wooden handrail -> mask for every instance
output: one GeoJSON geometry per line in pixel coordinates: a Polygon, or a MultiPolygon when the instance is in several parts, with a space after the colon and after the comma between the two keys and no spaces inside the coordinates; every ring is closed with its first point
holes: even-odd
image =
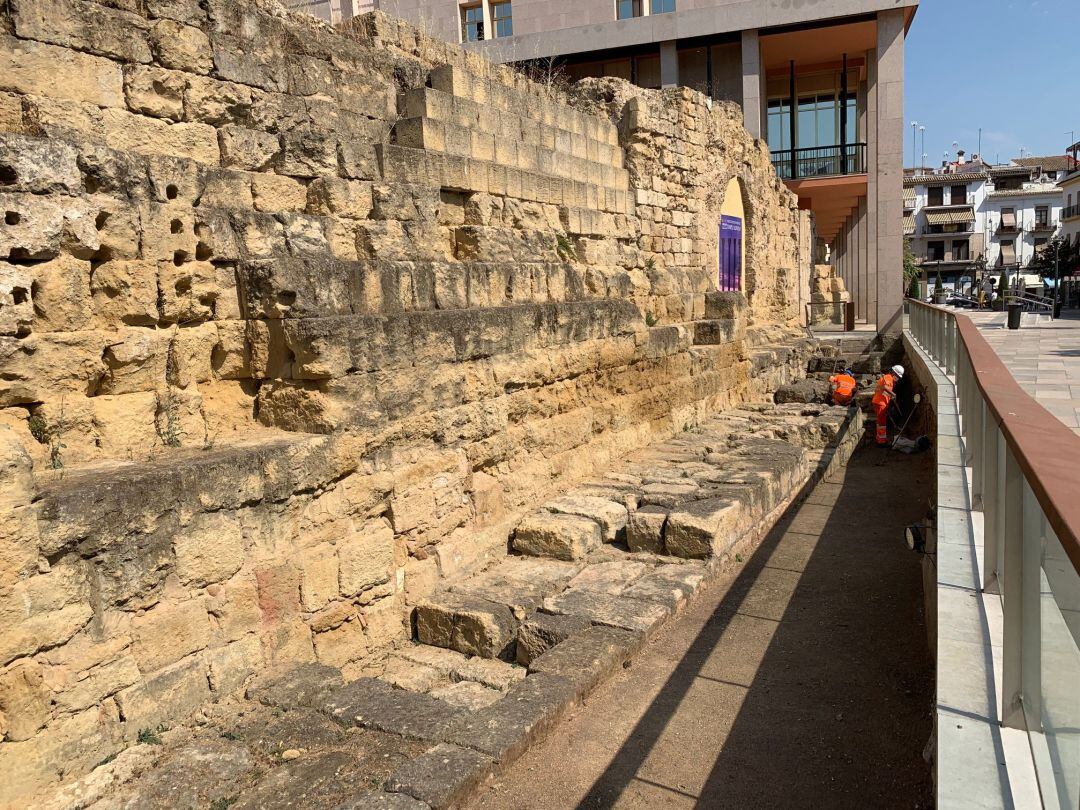
{"type": "Polygon", "coordinates": [[[945,313],[955,319],[959,338],[965,348],[972,367],[974,379],[992,416],[1023,473],[1044,514],[1076,571],[1080,576],[1080,438],[1023,389],[969,317],[950,309],[910,299],[912,304],[945,313]]]}

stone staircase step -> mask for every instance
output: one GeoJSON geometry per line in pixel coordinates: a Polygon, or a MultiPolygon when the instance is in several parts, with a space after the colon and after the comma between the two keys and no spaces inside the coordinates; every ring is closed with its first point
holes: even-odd
{"type": "Polygon", "coordinates": [[[588,553],[601,545],[603,538],[601,527],[596,521],[575,515],[538,512],[527,516],[515,529],[512,544],[515,551],[524,554],[570,561],[583,559],[588,553]]]}
{"type": "Polygon", "coordinates": [[[624,537],[628,518],[628,511],[625,505],[609,499],[594,496],[571,493],[544,503],[542,508],[550,512],[583,517],[593,521],[599,525],[604,542],[614,542],[624,537]]]}
{"type": "Polygon", "coordinates": [[[374,678],[362,677],[334,690],[317,708],[347,728],[353,726],[397,735],[404,738],[422,741],[439,742],[445,730],[464,716],[464,711],[445,702],[421,693],[396,688],[388,683],[374,678]]]}
{"type": "Polygon", "coordinates": [[[437,593],[417,606],[415,613],[417,637],[423,644],[450,649],[469,655],[477,655],[485,658],[512,657],[514,641],[519,620],[507,606],[466,594],[445,591],[437,593]]]}

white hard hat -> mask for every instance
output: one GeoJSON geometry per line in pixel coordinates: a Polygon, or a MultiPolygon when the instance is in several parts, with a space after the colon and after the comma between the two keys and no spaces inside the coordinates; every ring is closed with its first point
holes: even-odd
{"type": "Polygon", "coordinates": [[[894,365],[891,369],[892,373],[894,373],[898,378],[902,378],[905,372],[903,366],[899,365],[894,365]]]}

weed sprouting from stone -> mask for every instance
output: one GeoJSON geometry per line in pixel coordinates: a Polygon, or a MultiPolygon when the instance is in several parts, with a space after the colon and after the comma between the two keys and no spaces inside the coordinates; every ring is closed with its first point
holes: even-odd
{"type": "Polygon", "coordinates": [[[574,245],[570,239],[564,234],[556,234],[556,252],[560,259],[564,261],[576,261],[577,257],[574,245]]]}
{"type": "Polygon", "coordinates": [[[139,730],[137,737],[137,742],[141,744],[154,745],[162,745],[163,743],[159,735],[149,728],[143,728],[139,730]]]}
{"type": "Polygon", "coordinates": [[[645,320],[647,326],[650,327],[656,326],[659,320],[657,316],[651,312],[646,313],[645,320]]]}

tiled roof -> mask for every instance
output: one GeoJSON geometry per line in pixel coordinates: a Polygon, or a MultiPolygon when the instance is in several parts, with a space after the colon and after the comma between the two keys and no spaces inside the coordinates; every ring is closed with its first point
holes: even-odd
{"type": "Polygon", "coordinates": [[[912,187],[920,185],[932,186],[939,185],[947,185],[978,180],[986,179],[987,175],[986,170],[966,171],[961,173],[947,174],[913,175],[905,177],[903,182],[905,187],[912,187]]]}
{"type": "Polygon", "coordinates": [[[1062,189],[1058,186],[1048,186],[1042,189],[1030,190],[1032,189],[998,190],[987,193],[987,198],[1007,198],[1020,197],[1061,195],[1062,189]]]}
{"type": "Polygon", "coordinates": [[[1017,158],[1012,161],[1019,166],[1032,167],[1040,167],[1045,171],[1068,171],[1074,169],[1077,165],[1071,156],[1067,155],[1054,155],[1050,156],[1017,158]]]}

